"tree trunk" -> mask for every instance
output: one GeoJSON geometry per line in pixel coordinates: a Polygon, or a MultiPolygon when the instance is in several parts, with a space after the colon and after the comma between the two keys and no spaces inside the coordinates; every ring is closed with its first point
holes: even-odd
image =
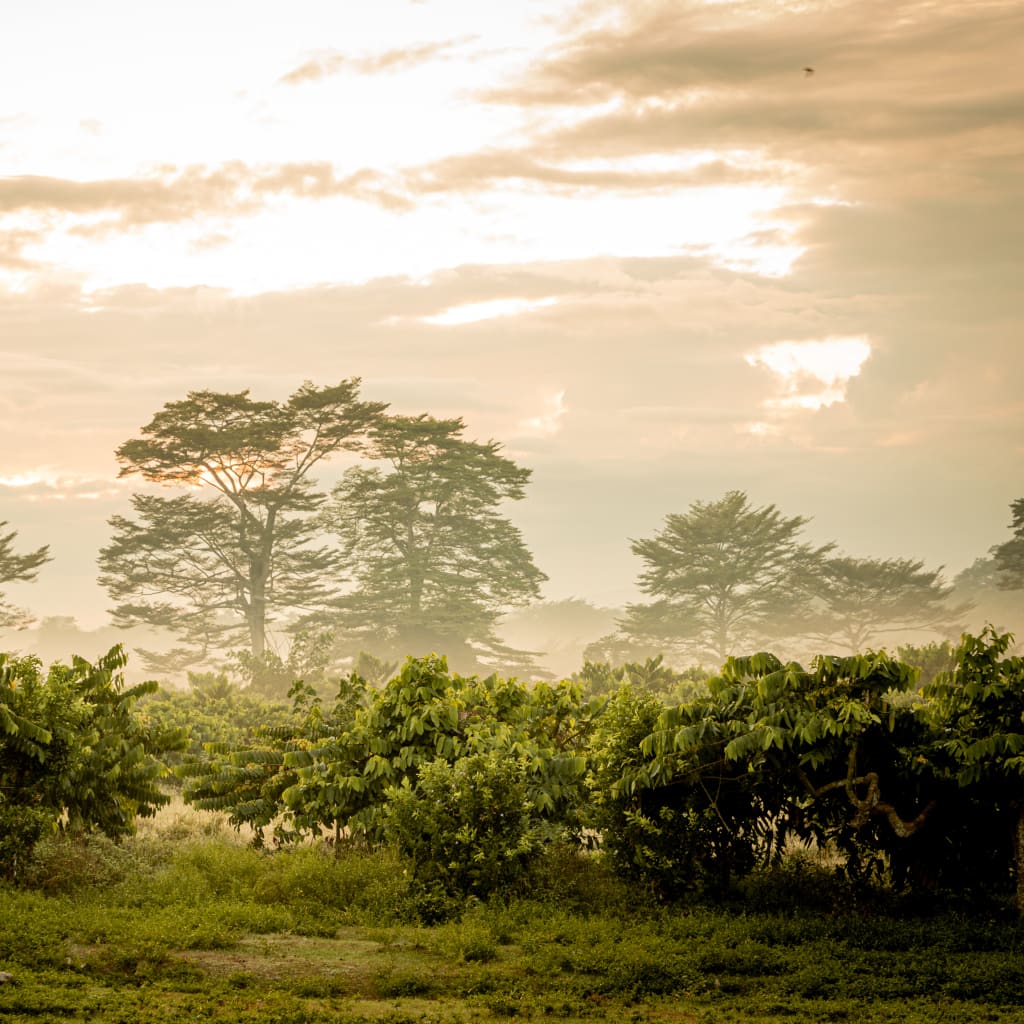
{"type": "Polygon", "coordinates": [[[266,602],[265,575],[261,566],[253,565],[250,576],[251,594],[248,610],[248,624],[250,636],[251,651],[254,658],[262,659],[265,653],[266,643],[266,602]]]}

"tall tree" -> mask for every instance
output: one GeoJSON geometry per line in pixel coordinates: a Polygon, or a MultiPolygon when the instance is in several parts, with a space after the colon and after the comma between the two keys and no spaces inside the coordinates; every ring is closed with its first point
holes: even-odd
{"type": "Polygon", "coordinates": [[[963,628],[962,618],[971,608],[970,603],[949,604],[953,588],[942,580],[941,570],[925,570],[922,562],[908,559],[860,559],[849,557],[835,557],[827,560],[820,590],[806,634],[823,643],[844,645],[851,654],[876,644],[881,634],[911,630],[932,631],[946,637],[960,634],[963,628]]]}
{"type": "Polygon", "coordinates": [[[1024,589],[1024,497],[1011,502],[1012,521],[1010,527],[1014,534],[1012,539],[992,548],[997,574],[997,581],[1000,588],[1008,590],[1024,589]]]}
{"type": "Polygon", "coordinates": [[[387,417],[371,429],[368,455],[385,467],[351,467],[333,493],[323,518],[342,540],[342,560],[356,586],[340,605],[340,618],[350,640],[380,656],[443,652],[463,670],[475,670],[480,654],[509,663],[518,654],[498,643],[494,627],[502,611],[537,598],[545,575],[537,569],[519,531],[500,512],[502,502],[522,499],[531,473],[500,454],[496,442],[479,443],[463,439],[465,425],[461,419],[441,420],[424,415],[387,417]]]}
{"type": "MultiPolygon", "coordinates": [[[[14,551],[13,543],[17,535],[17,531],[2,532],[9,524],[5,521],[0,521],[0,584],[15,582],[30,582],[35,580],[42,565],[50,560],[48,544],[33,551],[19,555],[14,551]]],[[[0,627],[4,627],[24,624],[30,620],[26,612],[7,603],[0,591],[0,627]]]]}
{"type": "Polygon", "coordinates": [[[315,515],[327,496],[316,490],[310,473],[320,462],[341,451],[361,451],[367,430],[382,416],[384,404],[358,400],[359,380],[354,378],[320,389],[306,381],[286,402],[252,400],[247,390],[238,393],[190,392],[185,400],[167,403],[141,431],[142,437],[127,441],[116,450],[122,476],[137,474],[150,482],[187,487],[192,493],[170,498],[138,493],[131,499],[136,518],[112,517],[112,542],[99,553],[100,581],[119,604],[113,611],[118,624],[144,622],[174,631],[187,645],[172,654],[194,660],[220,645],[245,638],[251,655],[258,660],[265,655],[268,627],[276,613],[309,611],[324,605],[335,592],[336,555],[328,548],[315,543],[320,527],[315,515]],[[210,499],[196,495],[200,489],[214,494],[210,499]]]}
{"type": "Polygon", "coordinates": [[[652,649],[715,657],[721,662],[731,654],[800,633],[804,626],[806,601],[822,576],[825,559],[835,545],[813,547],[797,539],[808,518],[784,516],[772,505],[753,509],[743,491],[729,491],[719,502],[694,502],[687,513],[667,515],[663,531],[652,538],[632,542],[632,549],[647,565],[638,580],[641,589],[658,600],[646,605],[630,605],[620,627],[626,641],[649,644],[652,649]]]}

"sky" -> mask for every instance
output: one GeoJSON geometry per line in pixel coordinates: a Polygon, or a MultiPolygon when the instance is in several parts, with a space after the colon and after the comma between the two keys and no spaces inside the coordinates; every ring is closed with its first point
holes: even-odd
{"type": "Polygon", "coordinates": [[[915,557],[952,575],[1008,537],[1009,503],[1024,494],[1024,75],[1024,4],[1017,0],[641,0],[518,0],[500,5],[451,0],[161,2],[41,0],[5,11],[0,56],[0,510],[24,548],[49,543],[53,557],[35,584],[6,587],[8,597],[42,615],[73,615],[92,629],[106,622],[109,599],[95,584],[95,556],[138,481],[118,478],[114,451],[167,403],[202,388],[283,400],[307,378],[320,386],[358,375],[364,398],[389,402],[393,411],[464,417],[469,437],[495,440],[533,475],[526,499],[508,510],[549,580],[544,596],[615,605],[638,597],[630,540],[653,536],[667,516],[735,489],[810,521],[805,537],[860,557],[915,557]]]}

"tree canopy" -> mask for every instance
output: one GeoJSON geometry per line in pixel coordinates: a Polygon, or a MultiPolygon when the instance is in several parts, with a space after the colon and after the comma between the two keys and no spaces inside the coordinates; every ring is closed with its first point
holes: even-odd
{"type": "Polygon", "coordinates": [[[359,400],[359,380],[354,378],[321,389],[307,382],[284,402],[253,400],[248,393],[190,392],[185,400],[168,403],[136,437],[116,449],[122,476],[139,475],[146,481],[189,488],[190,493],[168,498],[140,492],[132,497],[134,517],[113,516],[113,540],[99,552],[100,582],[119,603],[113,612],[117,625],[144,622],[172,630],[187,645],[173,653],[184,664],[203,659],[215,644],[244,639],[254,659],[265,656],[268,628],[277,613],[308,611],[324,606],[337,591],[337,558],[330,548],[314,543],[320,528],[315,515],[327,495],[316,491],[310,473],[322,461],[339,452],[361,450],[367,430],[383,415],[384,404],[359,400]]]}
{"type": "Polygon", "coordinates": [[[822,644],[840,644],[852,653],[877,645],[882,634],[910,630],[934,631],[943,636],[957,635],[963,628],[962,617],[972,608],[969,602],[949,603],[954,588],[943,581],[940,570],[926,570],[922,562],[903,558],[881,559],[844,557],[827,558],[807,633],[822,644]]]}
{"type": "Polygon", "coordinates": [[[1013,535],[1011,539],[993,548],[992,552],[994,557],[998,584],[1001,588],[1008,590],[1024,589],[1024,498],[1020,498],[1011,503],[1012,520],[1010,525],[1013,535]]]}
{"type": "Polygon", "coordinates": [[[696,657],[711,656],[720,662],[737,649],[756,649],[770,639],[776,642],[800,632],[806,624],[805,606],[822,574],[825,559],[835,545],[814,547],[799,540],[799,533],[809,520],[800,516],[784,517],[774,505],[753,509],[745,493],[733,490],[716,502],[694,502],[686,513],[667,515],[663,530],[654,537],[632,542],[632,549],[646,564],[638,580],[641,590],[657,599],[648,605],[630,605],[620,627],[625,639],[649,644],[654,650],[683,651],[696,657]]]}
{"type": "Polygon", "coordinates": [[[531,473],[501,454],[498,443],[466,441],[462,419],[438,419],[423,415],[387,417],[372,428],[366,454],[381,465],[349,468],[322,513],[325,524],[341,538],[341,564],[355,587],[339,604],[341,632],[350,643],[387,657],[443,651],[461,671],[473,671],[490,657],[501,659],[506,666],[519,655],[499,643],[494,629],[501,612],[536,598],[545,575],[536,567],[518,529],[502,514],[501,504],[522,499],[531,473]]]}
{"type": "MultiPolygon", "coordinates": [[[[15,582],[30,582],[35,580],[42,565],[50,560],[48,544],[33,551],[22,554],[16,553],[13,546],[18,531],[3,532],[8,525],[7,521],[0,521],[0,584],[15,582]]],[[[22,624],[29,618],[26,612],[7,603],[0,591],[0,627],[22,624]]]]}

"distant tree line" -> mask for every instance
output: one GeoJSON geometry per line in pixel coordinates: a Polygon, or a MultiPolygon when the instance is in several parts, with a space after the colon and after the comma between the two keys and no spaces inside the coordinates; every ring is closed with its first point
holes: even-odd
{"type": "MultiPolygon", "coordinates": [[[[502,670],[539,675],[531,654],[500,640],[501,615],[538,599],[545,578],[504,509],[524,497],[531,473],[502,454],[499,443],[467,440],[463,420],[388,414],[385,404],[360,399],[358,378],[323,388],[306,382],[285,401],[257,401],[248,394],[196,391],[168,404],[116,452],[122,475],[178,490],[170,496],[144,489],[131,497],[132,514],[113,516],[111,541],[99,551],[100,581],[114,600],[114,625],[146,624],[170,632],[179,644],[168,652],[141,651],[150,671],[178,671],[223,663],[230,651],[235,668],[258,689],[282,695],[294,678],[324,678],[363,652],[397,666],[406,655],[443,651],[462,672],[502,670]],[[351,463],[330,492],[317,487],[314,473],[333,458],[351,463]],[[291,639],[285,656],[271,639],[283,632],[291,639]]],[[[637,583],[649,600],[627,606],[615,630],[585,650],[590,663],[644,662],[661,654],[672,663],[722,664],[730,654],[784,645],[789,649],[858,651],[882,644],[890,633],[929,632],[942,641],[958,636],[974,595],[1024,587],[1024,498],[1011,504],[1013,537],[960,575],[955,593],[940,572],[911,559],[854,558],[802,539],[806,517],[785,515],[773,505],[755,507],[741,490],[714,501],[695,501],[686,512],[669,514],[658,534],[631,542],[643,566],[637,583]]],[[[48,547],[17,555],[12,531],[0,532],[0,582],[32,581],[49,557],[48,547]]],[[[24,624],[28,615],[4,603],[0,593],[0,625],[24,624]]]]}

